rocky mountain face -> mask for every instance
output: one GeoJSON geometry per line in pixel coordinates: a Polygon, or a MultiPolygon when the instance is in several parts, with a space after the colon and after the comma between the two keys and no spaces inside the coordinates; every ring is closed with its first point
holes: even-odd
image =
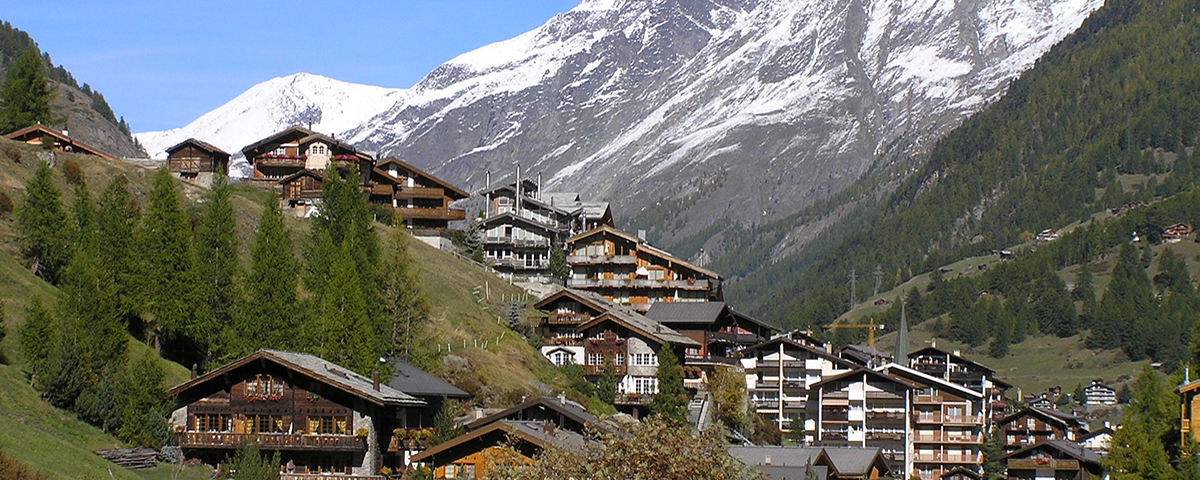
{"type": "MultiPolygon", "coordinates": [[[[521,36],[461,55],[436,69],[409,90],[376,90],[371,98],[357,90],[304,90],[288,83],[310,83],[314,76],[302,75],[268,81],[185,128],[188,134],[234,150],[283,127],[316,117],[313,128],[348,139],[364,150],[393,155],[471,190],[482,188],[487,170],[498,181],[521,165],[523,173],[542,174],[548,190],[581,191],[589,199],[614,201],[621,226],[650,229],[651,237],[667,248],[713,234],[712,224],[753,225],[776,221],[850,186],[868,173],[902,165],[963,119],[1000,95],[1016,76],[1102,4],[1102,0],[588,0],[521,36]],[[347,114],[362,115],[353,121],[324,123],[324,119],[347,114]]],[[[138,135],[152,152],[167,142],[153,140],[158,133],[138,135]]],[[[814,225],[797,226],[809,239],[814,225]]],[[[719,254],[720,245],[706,245],[707,252],[719,254]]]]}
{"type": "Polygon", "coordinates": [[[868,171],[913,154],[1003,92],[1008,82],[1103,3],[1099,0],[970,0],[588,0],[527,34],[456,57],[400,96],[401,101],[347,134],[355,143],[400,157],[472,189],[482,187],[486,170],[503,176],[520,163],[524,172],[542,173],[549,189],[587,192],[588,197],[615,201],[623,223],[638,217],[666,246],[695,234],[720,218],[751,224],[779,218],[851,185],[868,171]]]}

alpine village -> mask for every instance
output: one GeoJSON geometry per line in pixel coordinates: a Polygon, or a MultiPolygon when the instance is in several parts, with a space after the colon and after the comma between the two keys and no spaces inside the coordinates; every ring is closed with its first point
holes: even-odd
{"type": "Polygon", "coordinates": [[[991,99],[894,165],[856,176],[855,183],[771,224],[743,211],[744,224],[685,231],[696,217],[667,215],[704,202],[704,187],[648,204],[580,188],[518,153],[504,163],[444,169],[435,149],[388,149],[306,123],[293,123],[232,149],[217,138],[186,138],[155,159],[94,89],[51,61],[28,34],[5,22],[0,33],[0,427],[0,479],[171,479],[176,480],[616,479],[967,480],[1200,479],[1200,233],[1200,155],[1200,5],[1193,0],[1109,0],[991,99]]]}

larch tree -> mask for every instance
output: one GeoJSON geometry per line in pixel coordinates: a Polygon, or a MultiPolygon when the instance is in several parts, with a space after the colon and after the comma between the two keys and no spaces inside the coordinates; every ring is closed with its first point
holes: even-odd
{"type": "Polygon", "coordinates": [[[112,178],[100,196],[96,216],[96,249],[100,264],[105,266],[101,273],[108,277],[108,281],[115,286],[118,300],[118,314],[127,321],[138,312],[138,294],[142,280],[137,270],[137,262],[133,255],[136,241],[134,237],[140,218],[140,212],[132,195],[126,186],[127,182],[124,176],[117,176],[112,178]]]}
{"type": "MultiPolygon", "coordinates": [[[[205,198],[203,216],[197,227],[196,240],[197,261],[196,265],[198,296],[205,311],[203,318],[214,325],[210,331],[215,331],[233,323],[234,305],[237,295],[235,278],[239,275],[239,256],[235,222],[231,200],[231,188],[225,176],[218,174],[205,198]]],[[[219,350],[223,348],[219,341],[209,349],[208,363],[214,362],[221,356],[219,350]]]]}
{"type": "Polygon", "coordinates": [[[189,222],[181,207],[174,180],[166,167],[157,170],[153,178],[147,206],[139,234],[142,271],[145,278],[144,291],[144,308],[149,317],[147,339],[160,353],[165,343],[173,343],[174,352],[168,355],[186,364],[203,359],[203,355],[188,354],[184,351],[195,351],[195,346],[186,344],[192,340],[211,339],[212,335],[197,320],[195,277],[195,258],[189,222]]]}
{"type": "MultiPolygon", "coordinates": [[[[409,234],[402,228],[393,227],[388,231],[381,267],[382,283],[379,290],[383,301],[384,314],[388,320],[389,340],[386,353],[392,358],[402,358],[411,362],[423,352],[418,352],[421,342],[425,337],[425,323],[429,317],[430,306],[418,274],[414,260],[409,250],[409,234]]],[[[422,368],[430,365],[417,365],[422,368]]]]}
{"type": "Polygon", "coordinates": [[[23,253],[32,263],[31,269],[40,277],[52,283],[56,283],[59,274],[69,260],[70,252],[68,247],[70,240],[69,220],[62,203],[62,194],[53,181],[50,167],[43,163],[38,168],[33,177],[26,186],[25,200],[16,211],[16,218],[20,233],[23,253]]]}
{"type": "Polygon", "coordinates": [[[378,363],[378,359],[383,352],[368,312],[350,250],[351,246],[347,245],[340,248],[331,248],[328,269],[329,275],[324,290],[314,297],[316,312],[306,336],[312,344],[309,349],[311,353],[348,368],[365,376],[371,376],[378,363]]]}
{"type": "Polygon", "coordinates": [[[54,92],[46,78],[44,62],[36,46],[31,45],[25,49],[9,71],[4,81],[0,86],[0,131],[6,133],[41,123],[56,123],[51,108],[54,92]]]}
{"type": "Polygon", "coordinates": [[[243,284],[244,294],[236,321],[224,329],[222,335],[226,348],[224,361],[239,358],[261,348],[291,349],[297,347],[291,338],[301,322],[300,311],[297,306],[299,269],[290,236],[285,225],[276,200],[272,199],[263,210],[251,245],[249,270],[243,284]]]}
{"type": "Polygon", "coordinates": [[[57,350],[57,342],[59,338],[59,326],[51,311],[45,307],[39,296],[34,296],[25,313],[25,323],[18,328],[18,336],[20,348],[26,368],[34,377],[35,384],[46,370],[52,354],[57,350]]]}

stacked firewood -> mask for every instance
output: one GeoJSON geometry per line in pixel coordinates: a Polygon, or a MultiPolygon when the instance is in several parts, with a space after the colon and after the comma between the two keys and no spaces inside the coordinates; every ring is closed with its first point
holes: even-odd
{"type": "Polygon", "coordinates": [[[144,469],[155,468],[157,453],[154,449],[146,448],[99,450],[94,453],[124,468],[137,469],[144,469]]]}

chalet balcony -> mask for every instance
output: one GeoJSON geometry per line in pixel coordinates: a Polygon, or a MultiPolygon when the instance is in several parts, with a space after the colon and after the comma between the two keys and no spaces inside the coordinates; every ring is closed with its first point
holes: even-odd
{"type": "Polygon", "coordinates": [[[307,160],[307,156],[301,155],[293,155],[289,156],[283,155],[277,155],[273,156],[269,155],[255,159],[252,163],[256,166],[261,167],[304,167],[307,160]]]}
{"type": "Polygon", "coordinates": [[[624,287],[628,286],[628,280],[624,279],[602,279],[588,278],[584,279],[574,278],[570,278],[568,281],[568,286],[572,288],[590,288],[613,287],[624,287]]]}
{"type": "Polygon", "coordinates": [[[685,365],[737,365],[739,360],[730,357],[713,355],[706,355],[690,354],[685,356],[685,365]]]}
{"type": "Polygon", "coordinates": [[[517,239],[509,237],[497,236],[487,236],[485,239],[485,244],[490,244],[509,245],[518,248],[549,248],[549,241],[545,239],[517,239]]]}
{"type": "Polygon", "coordinates": [[[979,435],[945,435],[940,432],[936,432],[930,435],[915,434],[913,437],[914,443],[943,443],[966,444],[978,444],[982,442],[982,437],[979,435]]]}
{"type": "Polygon", "coordinates": [[[572,255],[567,258],[567,262],[573,265],[604,265],[608,264],[615,265],[636,265],[636,257],[629,255],[615,255],[611,256],[599,255],[594,256],[580,255],[572,255]]]}
{"type": "Polygon", "coordinates": [[[397,198],[413,198],[436,199],[441,199],[445,194],[443,189],[439,188],[415,187],[396,187],[394,195],[397,198]]]}
{"type": "MultiPolygon", "coordinates": [[[[913,462],[924,463],[941,463],[964,464],[977,464],[981,462],[981,455],[976,454],[960,455],[951,455],[938,453],[928,454],[921,454],[919,453],[914,455],[913,462]]],[[[1010,462],[1008,469],[1013,468],[1010,462]]]]}
{"type": "Polygon", "coordinates": [[[628,394],[618,394],[615,398],[614,404],[619,405],[648,405],[652,398],[652,394],[642,394],[630,393],[628,394]]]}
{"type": "Polygon", "coordinates": [[[495,267],[504,267],[515,270],[543,270],[549,268],[549,260],[543,260],[532,263],[513,257],[507,258],[492,258],[486,259],[486,263],[490,266],[495,267]]]}
{"type": "Polygon", "coordinates": [[[401,218],[408,219],[445,220],[449,221],[464,220],[466,217],[466,211],[442,208],[419,208],[395,207],[391,209],[401,218]]]}
{"type": "MultiPolygon", "coordinates": [[[[757,362],[757,368],[762,369],[778,369],[780,366],[780,362],[773,360],[764,360],[757,362]]],[[[805,368],[804,362],[799,360],[783,360],[783,368],[805,368]]]]}
{"type": "Polygon", "coordinates": [[[189,431],[176,434],[181,448],[222,448],[233,449],[247,441],[259,443],[261,450],[311,450],[357,452],[366,450],[366,443],[360,438],[350,435],[295,434],[273,433],[248,434],[224,432],[195,432],[189,431]]]}
{"type": "Polygon", "coordinates": [[[914,403],[919,404],[941,404],[945,402],[945,397],[941,395],[915,395],[913,401],[914,403]]]}
{"type": "Polygon", "coordinates": [[[1070,459],[1036,458],[1010,459],[1007,460],[1007,468],[1010,470],[1062,470],[1077,471],[1081,469],[1078,460],[1070,459]]]}
{"type": "MultiPolygon", "coordinates": [[[[603,374],[604,366],[602,365],[581,365],[584,375],[589,376],[597,376],[603,374]]],[[[612,365],[612,369],[614,373],[618,378],[627,374],[627,370],[625,365],[612,365]]]]}
{"type": "Polygon", "coordinates": [[[753,402],[756,408],[778,408],[781,402],[777,399],[754,399],[753,402]]]}
{"type": "Polygon", "coordinates": [[[915,416],[916,423],[955,425],[981,425],[985,422],[983,415],[943,415],[939,413],[931,413],[927,414],[923,413],[915,416]]]}
{"type": "Polygon", "coordinates": [[[586,323],[592,319],[591,315],[574,313],[559,313],[555,312],[548,315],[547,323],[553,325],[577,325],[586,323]]]}

